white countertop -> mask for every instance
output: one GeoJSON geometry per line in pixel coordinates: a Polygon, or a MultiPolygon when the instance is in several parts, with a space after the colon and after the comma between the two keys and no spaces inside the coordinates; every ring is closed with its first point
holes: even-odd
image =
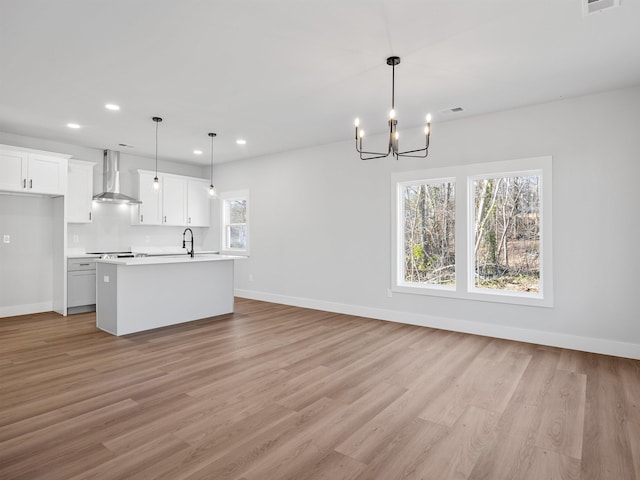
{"type": "Polygon", "coordinates": [[[195,257],[191,257],[188,255],[164,256],[155,256],[132,258],[106,259],[98,259],[97,263],[103,263],[128,266],[149,265],[166,264],[204,262],[220,261],[240,259],[246,257],[225,255],[196,253],[195,257]]]}

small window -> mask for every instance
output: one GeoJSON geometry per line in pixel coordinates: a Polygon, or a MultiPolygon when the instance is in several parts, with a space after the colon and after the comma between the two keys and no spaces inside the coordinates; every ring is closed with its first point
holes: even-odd
{"type": "Polygon", "coordinates": [[[248,254],[249,246],[249,230],[248,226],[249,210],[249,197],[248,192],[233,192],[231,193],[221,194],[222,204],[222,252],[248,254]]]}

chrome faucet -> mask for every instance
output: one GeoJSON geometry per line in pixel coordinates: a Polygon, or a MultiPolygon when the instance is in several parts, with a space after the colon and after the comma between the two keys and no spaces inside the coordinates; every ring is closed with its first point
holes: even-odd
{"type": "Polygon", "coordinates": [[[186,248],[186,244],[187,240],[185,238],[187,231],[191,233],[191,237],[189,241],[191,246],[191,251],[187,250],[187,252],[193,259],[194,255],[194,242],[193,233],[191,229],[190,228],[186,228],[183,233],[183,239],[182,248],[186,248]]]}

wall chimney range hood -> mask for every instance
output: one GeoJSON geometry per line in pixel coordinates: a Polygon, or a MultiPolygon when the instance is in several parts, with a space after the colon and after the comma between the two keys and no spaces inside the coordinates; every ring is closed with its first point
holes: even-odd
{"type": "Polygon", "coordinates": [[[141,204],[142,202],[126,195],[120,193],[119,174],[119,156],[120,152],[106,149],[103,154],[103,193],[94,196],[93,200],[100,203],[121,204],[141,204]]]}

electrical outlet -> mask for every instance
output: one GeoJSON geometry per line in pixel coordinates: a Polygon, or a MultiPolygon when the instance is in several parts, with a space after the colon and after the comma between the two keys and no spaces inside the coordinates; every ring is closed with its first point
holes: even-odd
{"type": "Polygon", "coordinates": [[[10,243],[10,235],[5,235],[7,234],[3,235],[3,243],[8,244],[10,243]]]}
{"type": "Polygon", "coordinates": [[[105,283],[109,283],[110,281],[110,279],[108,275],[105,275],[103,278],[103,282],[105,283]]]}
{"type": "Polygon", "coordinates": [[[75,234],[72,237],[72,242],[75,243],[79,243],[79,235],[75,234]]]}
{"type": "Polygon", "coordinates": [[[392,298],[393,294],[392,290],[391,289],[387,289],[387,296],[388,298],[392,298]]]}

